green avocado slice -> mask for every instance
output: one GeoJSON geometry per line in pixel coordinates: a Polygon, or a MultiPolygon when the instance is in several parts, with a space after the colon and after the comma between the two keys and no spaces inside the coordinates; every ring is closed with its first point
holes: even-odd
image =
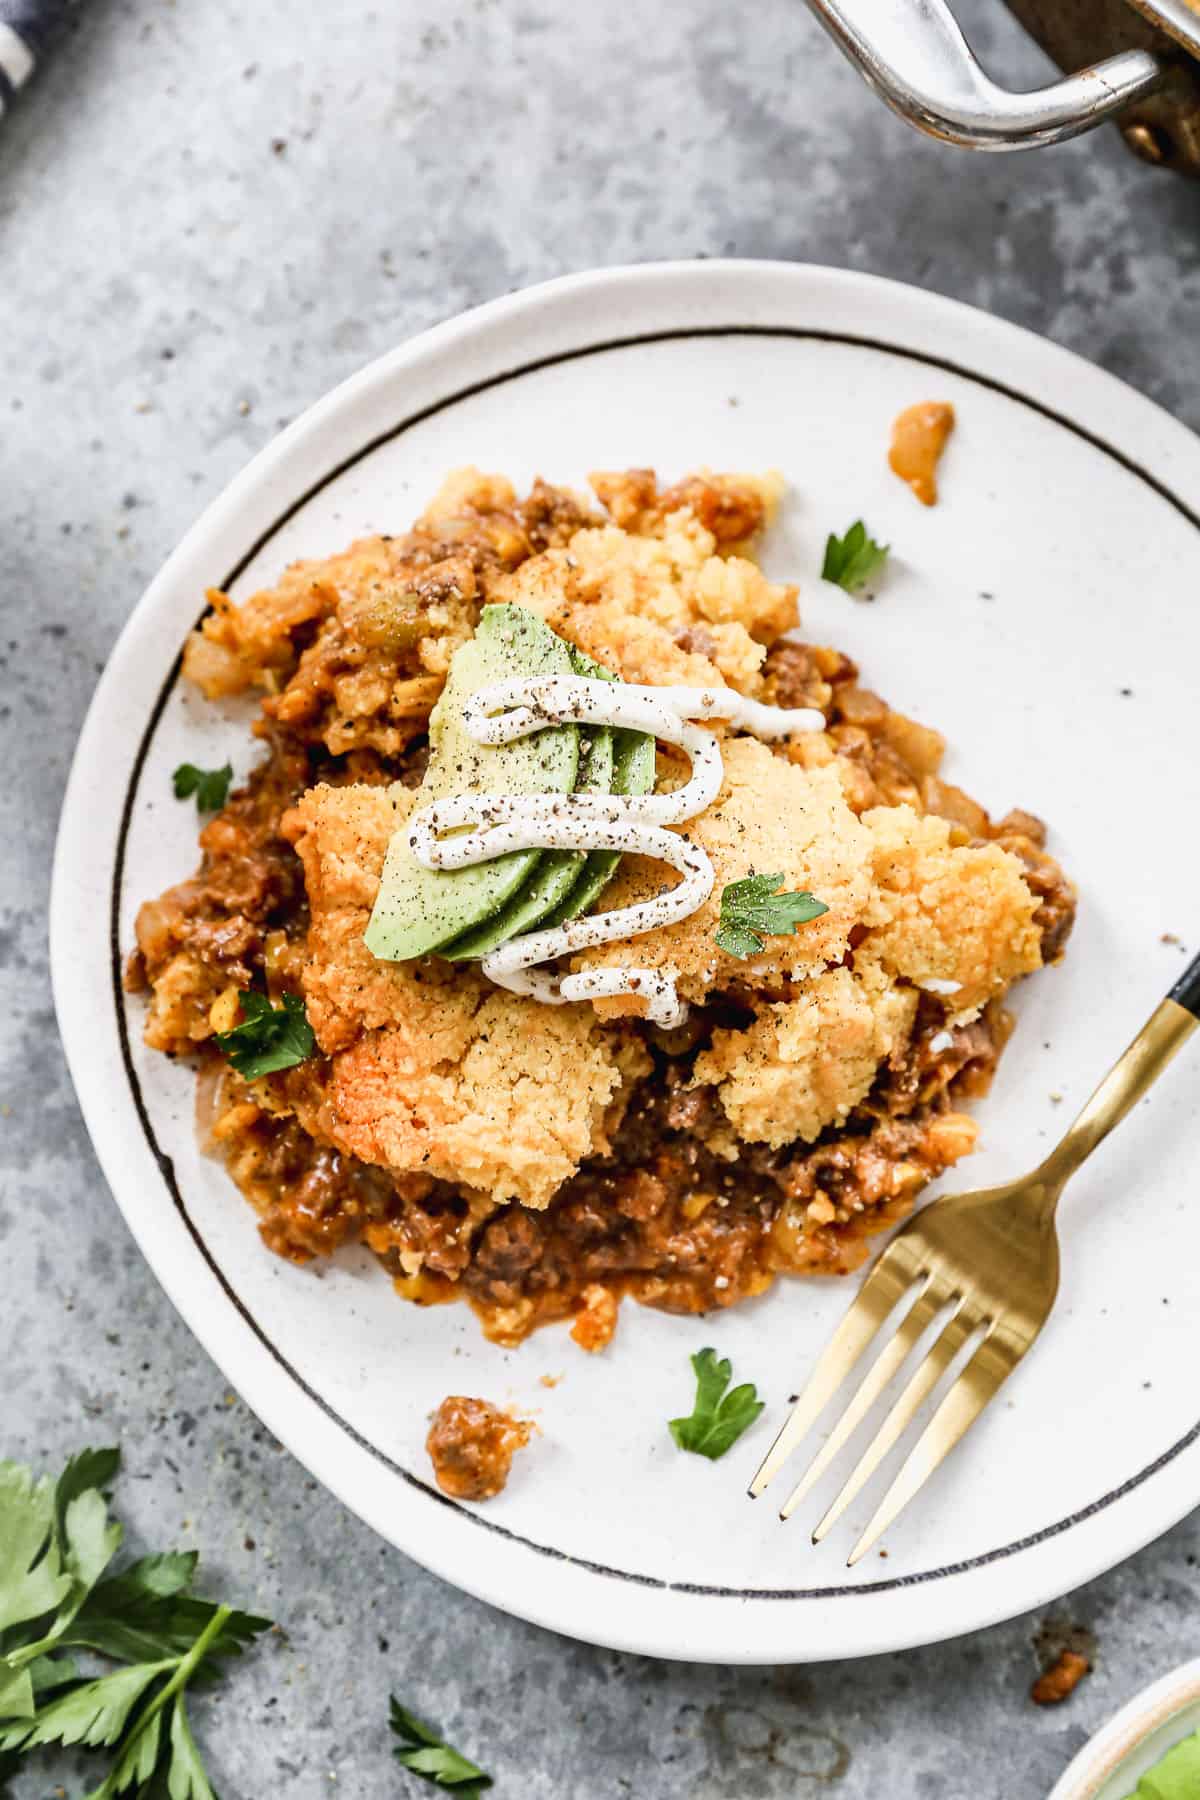
{"type": "MultiPolygon", "coordinates": [[[[431,756],[418,796],[419,805],[461,793],[541,794],[571,792],[575,783],[579,758],[579,728],[573,724],[551,727],[507,744],[492,746],[477,743],[462,726],[462,705],[479,687],[501,679],[572,673],[568,646],[535,614],[519,606],[485,606],[475,635],[454,654],[445,688],[430,719],[431,756]]],[[[528,879],[544,853],[536,850],[514,852],[460,870],[428,870],[414,859],[403,827],[391,838],[379,891],[364,940],[377,959],[403,961],[435,951],[499,912],[528,879]]]]}
{"type": "MultiPolygon", "coordinates": [[[[544,851],[535,870],[514,897],[495,915],[439,951],[447,960],[479,959],[511,938],[534,929],[574,888],[587,860],[588,852],[544,851]]],[[[614,734],[609,727],[582,727],[575,791],[606,794],[611,791],[614,774],[614,734]]],[[[572,646],[567,646],[575,675],[612,681],[617,678],[572,646]]]]}
{"type": "MultiPolygon", "coordinates": [[[[618,728],[614,733],[614,765],[611,791],[615,795],[643,795],[653,790],[656,771],[656,745],[652,735],[618,728]]],[[[574,886],[563,901],[540,922],[544,928],[563,923],[580,915],[592,905],[607,885],[621,859],[621,851],[598,850],[588,853],[585,865],[574,886]]]]}

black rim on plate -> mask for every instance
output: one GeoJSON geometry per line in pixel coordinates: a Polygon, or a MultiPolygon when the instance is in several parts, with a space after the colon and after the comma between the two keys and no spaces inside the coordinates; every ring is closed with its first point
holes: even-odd
{"type": "MultiPolygon", "coordinates": [[[[306,1381],[242,1300],[214,1256],[187,1207],[170,1158],[157,1140],[132,1058],[121,968],[119,922],[128,838],[141,776],[154,735],[181,672],[182,651],[169,669],[146,724],[130,774],[123,803],[112,879],[110,921],[111,972],[122,1062],[141,1128],[179,1217],[224,1294],[273,1359],[303,1393],[356,1444],[422,1494],[487,1531],[557,1561],[638,1586],[700,1596],[746,1600],[818,1600],[869,1595],[944,1579],[1007,1559],[1080,1525],[1145,1483],[1200,1438],[1200,1422],[1133,1476],[1081,1509],[1019,1539],[961,1561],[899,1577],[816,1588],[747,1588],[669,1580],[644,1573],[616,1568],[537,1541],[461,1505],[387,1455],[366,1438],[306,1381]]],[[[958,376],[1001,395],[1052,422],[1099,451],[1145,485],[1198,531],[1200,516],[1159,479],[1120,449],[1029,395],[953,361],[880,339],[833,331],[733,324],[642,333],[590,344],[524,363],[457,390],[381,432],[314,482],[258,536],[219,585],[227,591],[285,525],[330,484],[379,449],[422,422],[485,391],[557,365],[622,350],[687,339],[774,338],[819,342],[870,350],[958,376]]]]}

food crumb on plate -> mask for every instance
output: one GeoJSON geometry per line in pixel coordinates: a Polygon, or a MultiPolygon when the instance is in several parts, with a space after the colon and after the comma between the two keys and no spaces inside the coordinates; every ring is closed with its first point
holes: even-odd
{"type": "Polygon", "coordinates": [[[617,1323],[619,1300],[609,1288],[598,1283],[592,1283],[583,1288],[582,1307],[575,1317],[570,1334],[573,1340],[588,1353],[596,1353],[605,1348],[614,1335],[617,1323]]]}
{"type": "Polygon", "coordinates": [[[433,1417],[426,1443],[438,1485],[449,1497],[477,1501],[495,1497],[506,1485],[515,1453],[527,1444],[534,1428],[529,1421],[517,1419],[484,1399],[453,1394],[442,1400],[433,1417]]]}
{"type": "Polygon", "coordinates": [[[923,402],[909,407],[899,414],[893,423],[888,462],[893,472],[909,485],[917,499],[927,507],[935,506],[938,496],[936,473],[938,463],[955,423],[955,413],[952,404],[940,402],[923,402]]]}

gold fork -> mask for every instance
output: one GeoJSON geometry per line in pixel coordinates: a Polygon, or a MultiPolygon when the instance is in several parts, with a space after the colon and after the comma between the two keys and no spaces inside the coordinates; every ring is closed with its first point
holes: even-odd
{"type": "Polygon", "coordinates": [[[1200,1020],[1200,955],[1162,1001],[1055,1148],[1029,1176],[990,1190],[939,1199],[914,1216],[886,1247],[833,1337],[750,1485],[750,1497],[759,1496],[815,1422],[903,1299],[911,1301],[905,1314],[780,1513],[787,1520],[895,1377],[926,1330],[944,1313],[942,1328],[812,1535],[819,1542],[866,1484],[971,1339],[979,1340],[910,1452],[848,1559],[851,1567],[867,1552],[956,1445],[1035,1341],[1052,1308],[1059,1284],[1059,1253],[1055,1227],[1056,1206],[1067,1180],[1148,1089],[1200,1020]]]}

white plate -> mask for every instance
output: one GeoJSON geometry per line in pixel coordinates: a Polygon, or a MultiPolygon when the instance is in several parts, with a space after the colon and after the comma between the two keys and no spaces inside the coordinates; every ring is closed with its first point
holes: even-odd
{"type": "Polygon", "coordinates": [[[104,1170],[147,1260],[201,1341],[264,1420],[316,1476],[393,1543],[468,1591],[559,1631],[646,1653],[730,1662],[836,1658],[934,1640],[1011,1615],[1090,1577],[1162,1532],[1200,1497],[1194,1353],[1200,1314],[1195,1268],[1195,1068],[1176,1067],[1078,1182],[1065,1210],[1062,1300],[1036,1354],[876,1556],[848,1575],[843,1558],[879,1491],[871,1488],[822,1550],[742,1491],[788,1398],[852,1294],[848,1284],[797,1282],[712,1321],[683,1321],[628,1305],[610,1351],[589,1360],[554,1327],[511,1354],[485,1344],[467,1309],[404,1306],[365,1254],[320,1270],[291,1268],[261,1250],[248,1209],[192,1139],[192,1075],[140,1047],[140,1002],[123,1000],[116,978],[138,902],[193,867],[195,811],[172,800],[168,775],[178,761],[251,760],[243,719],[219,719],[176,685],[176,654],[214,581],[244,596],[297,555],[327,553],[365,531],[403,528],[456,463],[580,482],[590,467],[783,468],[794,490],[767,564],[801,578],[805,632],[846,648],[891,701],[950,735],[950,771],[995,810],[1022,803],[1053,821],[1053,846],[1082,887],[1081,919],[1065,967],[1033,979],[1019,995],[1020,1027],[981,1116],[984,1148],[958,1180],[980,1185],[1032,1162],[1174,978],[1196,913],[1194,681],[1199,659],[1200,445],[1153,405],[1060,349],[953,302],[845,271],[746,263],[649,266],[570,278],[488,305],[398,348],[324,399],[259,456],[189,533],[134,612],[101,682],[82,737],[64,809],[51,913],[58,1012],[77,1089],[104,1170]],[[452,1504],[432,1489],[423,1444],[427,1412],[448,1391],[478,1393],[537,1412],[545,1435],[519,1460],[506,1494],[480,1510],[452,1504]],[[765,1392],[769,1413],[718,1465],[676,1453],[664,1423],[690,1400],[689,1353],[711,1341],[765,1392]],[[943,504],[926,512],[884,466],[889,421],[906,403],[949,398],[960,422],[943,466],[943,504]],[[883,597],[862,605],[816,579],[825,535],[861,516],[895,551],[883,597]]]}
{"type": "Polygon", "coordinates": [[[1171,1748],[1200,1729],[1200,1659],[1176,1669],[1141,1692],[1082,1748],[1053,1790],[1048,1800],[1128,1800],[1142,1776],[1152,1770],[1171,1748]]]}

